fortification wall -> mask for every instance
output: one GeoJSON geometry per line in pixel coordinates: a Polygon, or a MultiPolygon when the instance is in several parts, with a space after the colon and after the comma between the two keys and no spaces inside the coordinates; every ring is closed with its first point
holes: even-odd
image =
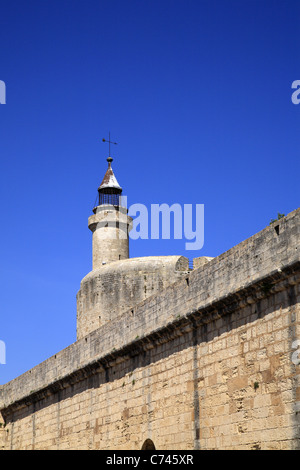
{"type": "Polygon", "coordinates": [[[0,424],[1,424],[0,431],[0,450],[5,450],[5,440],[6,442],[5,435],[5,430],[3,426],[4,426],[4,424],[2,421],[0,424]]]}
{"type": "Polygon", "coordinates": [[[6,448],[66,448],[139,449],[147,438],[151,438],[158,449],[299,448],[299,408],[300,397],[299,366],[291,360],[294,341],[300,338],[300,261],[299,257],[300,209],[203,266],[155,296],[149,298],[110,323],[93,332],[25,374],[4,386],[0,406],[8,430],[6,448]]]}
{"type": "Polygon", "coordinates": [[[299,420],[297,416],[296,399],[299,394],[299,372],[291,361],[291,341],[289,330],[299,328],[300,320],[299,304],[293,310],[287,292],[280,292],[230,314],[230,319],[224,317],[192,330],[187,326],[180,336],[173,336],[169,333],[168,342],[163,336],[144,347],[128,349],[121,360],[115,356],[93,368],[86,368],[84,374],[73,375],[68,384],[62,381],[60,387],[49,387],[46,393],[38,393],[10,411],[7,417],[6,449],[140,449],[146,439],[152,439],[158,450],[169,449],[179,450],[196,449],[291,449],[299,447],[299,420]]]}

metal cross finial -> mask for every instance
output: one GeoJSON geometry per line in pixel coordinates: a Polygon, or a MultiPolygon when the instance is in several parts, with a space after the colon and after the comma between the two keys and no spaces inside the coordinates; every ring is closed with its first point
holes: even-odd
{"type": "Polygon", "coordinates": [[[102,141],[108,143],[109,143],[109,157],[108,161],[110,162],[112,161],[110,153],[110,144],[118,145],[117,144],[116,142],[112,142],[110,139],[110,131],[109,133],[109,140],[107,140],[103,138],[102,141]]]}

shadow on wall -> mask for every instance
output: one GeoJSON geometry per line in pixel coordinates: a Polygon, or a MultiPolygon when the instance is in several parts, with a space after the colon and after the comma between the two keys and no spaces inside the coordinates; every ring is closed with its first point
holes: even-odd
{"type": "Polygon", "coordinates": [[[142,450],[156,450],[155,446],[152,440],[150,439],[146,439],[141,449],[142,450]]]}

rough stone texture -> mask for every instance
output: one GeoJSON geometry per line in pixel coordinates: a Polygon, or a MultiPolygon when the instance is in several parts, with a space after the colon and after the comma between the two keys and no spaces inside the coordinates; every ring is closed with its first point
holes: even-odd
{"type": "Polygon", "coordinates": [[[198,257],[193,259],[193,269],[197,269],[207,263],[213,259],[212,257],[198,257]]]}
{"type": "Polygon", "coordinates": [[[80,290],[77,295],[77,339],[81,338],[130,309],[149,297],[159,293],[166,287],[186,275],[188,271],[188,259],[180,256],[170,256],[166,257],[153,257],[135,258],[113,262],[89,273],[82,281],[80,290]]]}
{"type": "Polygon", "coordinates": [[[0,443],[6,449],[140,449],[146,439],[152,439],[157,449],[299,449],[300,435],[300,381],[299,364],[292,361],[295,340],[300,339],[300,259],[299,255],[300,213],[300,208],[274,224],[170,285],[157,294],[146,299],[36,367],[0,388],[0,410],[6,425],[0,443]]]}
{"type": "MultiPolygon", "coordinates": [[[[0,416],[0,450],[5,450],[5,445],[6,439],[5,434],[6,432],[5,427],[5,423],[3,419],[1,413],[0,416]]],[[[0,397],[2,393],[2,386],[0,386],[0,397]]]]}

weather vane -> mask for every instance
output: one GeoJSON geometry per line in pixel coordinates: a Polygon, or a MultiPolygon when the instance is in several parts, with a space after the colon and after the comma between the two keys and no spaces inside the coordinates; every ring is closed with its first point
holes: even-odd
{"type": "Polygon", "coordinates": [[[112,142],[110,139],[110,131],[109,133],[109,140],[107,140],[103,138],[102,141],[103,142],[109,143],[109,159],[111,159],[110,150],[110,144],[112,144],[117,145],[117,144],[116,142],[112,142]]]}

